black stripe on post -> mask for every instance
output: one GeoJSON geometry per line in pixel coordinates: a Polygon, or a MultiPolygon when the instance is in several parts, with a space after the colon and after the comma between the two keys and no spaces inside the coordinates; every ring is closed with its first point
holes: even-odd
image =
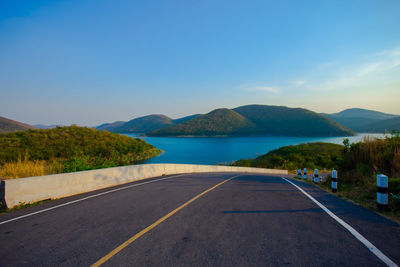
{"type": "Polygon", "coordinates": [[[386,187],[377,187],[377,192],[379,193],[388,194],[388,188],[386,187]]]}
{"type": "Polygon", "coordinates": [[[7,205],[5,199],[5,183],[4,181],[0,181],[0,210],[3,209],[7,209],[7,205]]]}

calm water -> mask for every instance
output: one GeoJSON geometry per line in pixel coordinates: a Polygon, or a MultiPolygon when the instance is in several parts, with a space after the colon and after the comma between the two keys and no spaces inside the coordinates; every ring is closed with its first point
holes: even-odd
{"type": "MultiPolygon", "coordinates": [[[[229,137],[207,138],[184,138],[162,137],[140,137],[147,142],[166,152],[157,157],[144,162],[147,163],[175,163],[198,164],[207,164],[214,165],[218,163],[227,164],[239,159],[253,158],[283,146],[312,142],[326,142],[342,144],[344,137],[229,137]]],[[[356,136],[347,137],[352,142],[358,142],[366,135],[383,138],[384,134],[360,134],[356,136]]],[[[128,136],[137,137],[137,134],[127,134],[128,136]]]]}

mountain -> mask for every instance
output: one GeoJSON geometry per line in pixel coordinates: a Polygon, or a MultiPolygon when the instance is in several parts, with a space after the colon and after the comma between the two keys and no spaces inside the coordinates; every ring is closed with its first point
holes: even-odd
{"type": "Polygon", "coordinates": [[[364,109],[358,108],[350,108],[337,113],[331,114],[332,115],[344,118],[361,118],[380,119],[378,120],[392,118],[398,116],[377,111],[364,109]]]}
{"type": "Polygon", "coordinates": [[[377,111],[363,109],[357,108],[350,108],[352,109],[347,109],[337,113],[329,114],[322,113],[321,115],[323,115],[351,129],[357,132],[364,132],[368,129],[375,128],[372,126],[383,120],[394,118],[399,115],[389,114],[377,111]]]}
{"type": "Polygon", "coordinates": [[[400,131],[400,116],[388,119],[380,120],[376,122],[364,125],[365,126],[360,127],[361,132],[367,132],[384,133],[388,133],[392,132],[392,130],[400,131]]]}
{"type": "Polygon", "coordinates": [[[194,118],[196,118],[200,116],[202,114],[194,114],[196,115],[192,115],[177,119],[173,120],[172,119],[173,124],[177,124],[185,122],[194,118]]]}
{"type": "Polygon", "coordinates": [[[156,114],[152,115],[150,115],[133,119],[119,126],[114,128],[114,132],[125,133],[132,133],[134,132],[139,133],[143,133],[166,127],[172,125],[172,119],[164,115],[156,114]]]}
{"type": "Polygon", "coordinates": [[[64,125],[46,125],[38,124],[36,125],[32,125],[35,127],[41,129],[53,129],[59,127],[64,127],[64,125]]]}
{"type": "Polygon", "coordinates": [[[177,119],[174,120],[164,115],[158,114],[150,115],[133,119],[127,122],[123,121],[118,121],[111,123],[107,123],[97,126],[96,129],[101,130],[107,130],[111,132],[120,133],[143,133],[165,128],[172,125],[182,123],[197,117],[201,115],[198,114],[192,115],[177,119]]]}
{"type": "Polygon", "coordinates": [[[37,129],[36,127],[26,124],[9,119],[5,118],[0,116],[0,133],[6,133],[19,131],[23,131],[31,129],[37,129]]]}
{"type": "Polygon", "coordinates": [[[207,114],[198,116],[185,122],[162,129],[157,130],[149,133],[146,135],[153,136],[205,136],[228,135],[243,135],[251,133],[255,126],[253,123],[241,115],[234,111],[229,109],[217,109],[207,114]]]}
{"type": "Polygon", "coordinates": [[[125,123],[127,122],[123,121],[115,121],[117,122],[109,123],[105,123],[100,125],[96,127],[96,129],[101,130],[106,130],[112,132],[114,132],[115,129],[121,126],[125,123]]]}
{"type": "Polygon", "coordinates": [[[290,108],[282,106],[254,105],[247,105],[232,109],[257,124],[259,134],[281,135],[288,136],[342,136],[353,135],[353,132],[349,129],[327,118],[309,110],[301,108],[290,108]]]}
{"type": "Polygon", "coordinates": [[[309,110],[298,108],[291,108],[279,106],[253,105],[249,105],[231,109],[218,109],[206,114],[187,121],[183,123],[147,133],[148,136],[205,136],[226,135],[230,136],[247,135],[268,135],[291,136],[344,136],[353,135],[353,131],[323,116],[309,110]]]}

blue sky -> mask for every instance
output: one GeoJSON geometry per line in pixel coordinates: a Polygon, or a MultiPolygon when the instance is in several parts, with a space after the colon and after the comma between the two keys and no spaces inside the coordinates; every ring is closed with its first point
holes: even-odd
{"type": "Polygon", "coordinates": [[[400,1],[379,0],[345,1],[224,1],[220,0],[184,1],[105,1],[101,0],[81,1],[26,1],[0,0],[0,115],[27,123],[96,125],[117,120],[127,120],[144,115],[161,113],[174,118],[197,113],[205,113],[220,107],[231,108],[252,103],[307,108],[317,112],[336,112],[353,106],[400,114],[400,1]]]}

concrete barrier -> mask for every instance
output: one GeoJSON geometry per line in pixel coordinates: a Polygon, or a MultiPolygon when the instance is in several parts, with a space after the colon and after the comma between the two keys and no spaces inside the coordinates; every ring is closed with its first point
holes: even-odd
{"type": "Polygon", "coordinates": [[[109,187],[126,183],[143,179],[165,175],[188,173],[215,172],[234,172],[276,174],[288,174],[288,170],[265,169],[257,168],[222,166],[196,165],[182,164],[145,164],[141,165],[135,165],[86,171],[70,173],[41,176],[24,178],[5,180],[4,198],[8,208],[24,203],[31,203],[47,199],[55,199],[109,187]]]}

